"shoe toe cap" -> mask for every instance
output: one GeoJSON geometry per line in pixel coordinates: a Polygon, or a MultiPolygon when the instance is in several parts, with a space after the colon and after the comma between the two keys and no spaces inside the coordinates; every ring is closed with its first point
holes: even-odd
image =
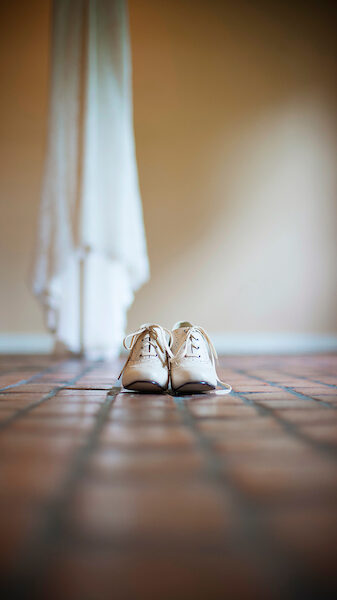
{"type": "Polygon", "coordinates": [[[136,382],[149,382],[154,383],[161,387],[161,388],[166,389],[168,384],[168,369],[162,366],[144,365],[132,365],[127,368],[123,373],[122,382],[123,386],[127,388],[130,385],[136,382]]]}
{"type": "Polygon", "coordinates": [[[173,389],[177,389],[182,386],[189,383],[204,382],[208,384],[213,387],[216,387],[217,383],[216,375],[213,368],[211,368],[207,365],[193,365],[189,366],[185,365],[186,366],[179,366],[173,369],[172,370],[171,375],[172,385],[173,389]]]}

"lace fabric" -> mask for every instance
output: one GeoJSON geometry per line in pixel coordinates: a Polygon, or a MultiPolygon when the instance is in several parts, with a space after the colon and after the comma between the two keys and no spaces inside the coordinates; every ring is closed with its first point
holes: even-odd
{"type": "Polygon", "coordinates": [[[126,0],[54,0],[53,5],[51,63],[51,86],[47,148],[32,283],[32,287],[44,310],[48,327],[54,334],[56,342],[73,352],[81,352],[93,358],[116,357],[125,332],[126,314],[136,291],[149,277],[149,269],[135,154],[132,113],[131,64],[127,7],[126,0]]]}

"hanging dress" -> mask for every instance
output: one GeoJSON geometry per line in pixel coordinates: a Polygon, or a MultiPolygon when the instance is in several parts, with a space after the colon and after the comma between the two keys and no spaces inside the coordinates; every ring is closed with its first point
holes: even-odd
{"type": "Polygon", "coordinates": [[[50,103],[47,150],[37,238],[33,283],[33,290],[43,306],[48,327],[54,334],[56,343],[73,352],[80,352],[93,357],[115,356],[118,352],[125,329],[127,311],[134,298],[134,292],[150,277],[138,180],[133,129],[130,48],[126,1],[120,0],[54,0],[53,23],[50,103]]]}

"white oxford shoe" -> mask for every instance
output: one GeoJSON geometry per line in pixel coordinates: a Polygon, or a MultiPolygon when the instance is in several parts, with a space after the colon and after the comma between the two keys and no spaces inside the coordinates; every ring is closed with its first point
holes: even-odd
{"type": "Polygon", "coordinates": [[[198,393],[216,389],[218,381],[224,389],[223,393],[228,393],[232,390],[231,386],[220,381],[216,373],[215,362],[217,355],[216,351],[210,339],[205,330],[198,326],[193,326],[190,322],[177,322],[172,331],[173,341],[171,345],[173,356],[170,360],[171,364],[171,385],[173,390],[178,393],[198,393]]]}
{"type": "Polygon", "coordinates": [[[125,364],[119,377],[122,375],[122,383],[125,388],[142,392],[159,392],[167,390],[169,379],[168,359],[173,356],[170,348],[170,344],[172,340],[172,335],[170,331],[156,324],[142,324],[138,330],[126,336],[123,343],[125,348],[131,352],[125,364]]]}

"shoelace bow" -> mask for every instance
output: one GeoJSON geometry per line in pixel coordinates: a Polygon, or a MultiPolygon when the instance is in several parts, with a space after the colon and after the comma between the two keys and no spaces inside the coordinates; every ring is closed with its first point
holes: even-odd
{"type": "Polygon", "coordinates": [[[157,324],[142,324],[139,329],[129,334],[124,338],[123,343],[124,348],[130,352],[129,356],[124,365],[119,375],[118,379],[121,377],[130,359],[134,347],[140,336],[148,331],[149,337],[145,344],[151,346],[156,350],[156,344],[164,354],[166,352],[171,360],[173,356],[170,346],[172,342],[173,338],[171,331],[157,324]],[[169,337],[169,343],[167,341],[165,333],[167,333],[169,337]],[[130,338],[130,344],[127,343],[130,338]]]}
{"type": "Polygon", "coordinates": [[[202,327],[198,326],[193,326],[188,329],[185,338],[182,343],[173,357],[170,357],[170,362],[172,363],[177,361],[187,356],[188,347],[189,341],[192,348],[198,349],[198,346],[193,345],[193,340],[196,340],[195,334],[199,333],[206,341],[208,345],[210,353],[212,363],[216,373],[218,383],[220,383],[227,390],[223,393],[228,393],[233,389],[230,385],[222,381],[219,377],[216,370],[216,361],[218,361],[218,356],[215,348],[210,338],[207,333],[202,327]]]}

